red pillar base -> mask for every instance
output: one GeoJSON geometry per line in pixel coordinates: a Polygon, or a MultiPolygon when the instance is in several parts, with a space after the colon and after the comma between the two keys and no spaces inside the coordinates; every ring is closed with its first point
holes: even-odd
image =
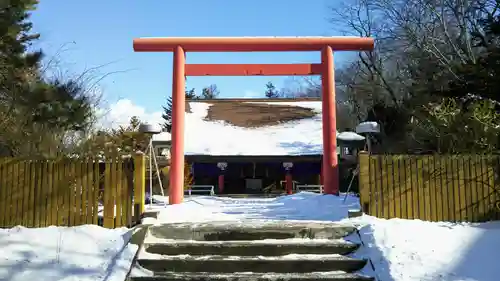
{"type": "Polygon", "coordinates": [[[219,175],[218,178],[218,186],[219,194],[223,193],[224,189],[224,175],[219,175]]]}
{"type": "Polygon", "coordinates": [[[289,196],[290,195],[293,193],[293,180],[292,176],[290,172],[287,172],[286,176],[285,177],[286,188],[286,192],[289,196]]]}
{"type": "Polygon", "coordinates": [[[324,175],[323,164],[323,160],[321,160],[321,165],[319,177],[320,179],[320,185],[324,185],[324,175]]]}

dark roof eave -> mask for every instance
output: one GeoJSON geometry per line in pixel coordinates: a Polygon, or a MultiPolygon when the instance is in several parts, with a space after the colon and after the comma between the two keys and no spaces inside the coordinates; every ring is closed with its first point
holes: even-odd
{"type": "Polygon", "coordinates": [[[288,161],[292,162],[294,161],[298,162],[311,161],[317,161],[321,159],[322,155],[320,154],[309,154],[307,155],[185,155],[186,160],[190,162],[234,162],[249,161],[256,162],[275,161],[279,161],[283,162],[288,161]]]}

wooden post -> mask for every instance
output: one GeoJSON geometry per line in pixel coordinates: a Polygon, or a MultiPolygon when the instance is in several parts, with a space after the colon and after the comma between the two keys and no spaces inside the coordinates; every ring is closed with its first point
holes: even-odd
{"type": "MultiPolygon", "coordinates": [[[[114,214],[115,206],[113,192],[115,181],[114,183],[115,172],[112,170],[115,169],[115,162],[111,163],[110,160],[106,160],[105,167],[104,185],[103,200],[104,209],[103,210],[103,227],[108,228],[114,228],[114,222],[115,212],[114,214]]],[[[113,159],[112,161],[117,161],[113,159]]]]}
{"type": "Polygon", "coordinates": [[[370,157],[369,153],[365,152],[366,151],[362,151],[358,154],[359,164],[359,182],[360,204],[362,209],[364,213],[369,214],[370,202],[370,176],[369,167],[370,163],[369,157],[370,157]]]}
{"type": "Polygon", "coordinates": [[[143,213],[144,213],[145,207],[146,172],[146,161],[145,156],[142,152],[138,152],[134,157],[134,202],[133,206],[134,206],[133,212],[135,222],[139,222],[143,213]]]}

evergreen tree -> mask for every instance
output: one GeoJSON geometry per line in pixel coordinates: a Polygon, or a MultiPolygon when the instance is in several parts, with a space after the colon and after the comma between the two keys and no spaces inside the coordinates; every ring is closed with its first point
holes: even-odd
{"type": "Polygon", "coordinates": [[[211,84],[211,85],[202,89],[201,97],[199,98],[206,99],[213,99],[217,98],[220,93],[220,92],[215,84],[211,84]]]}
{"type": "Polygon", "coordinates": [[[1,1],[0,6],[0,52],[1,66],[3,74],[0,79],[7,79],[18,78],[17,82],[25,78],[22,74],[32,67],[36,67],[40,60],[41,56],[41,52],[28,53],[27,48],[31,45],[33,41],[39,38],[39,34],[35,34],[31,33],[32,23],[28,21],[30,14],[29,12],[35,10],[38,1],[34,0],[13,0],[9,1],[1,1]],[[10,75],[7,78],[5,74],[10,75]]]}
{"type": "Polygon", "coordinates": [[[0,2],[0,154],[13,156],[25,154],[31,156],[35,155],[46,156],[54,152],[59,153],[67,149],[67,135],[88,130],[95,114],[84,82],[70,79],[53,79],[45,77],[41,69],[41,64],[43,55],[41,51],[28,52],[28,49],[39,36],[31,32],[32,24],[29,20],[31,11],[35,10],[38,1],[32,0],[12,0],[0,2]],[[57,147],[58,152],[53,150],[57,147]]]}
{"type": "Polygon", "coordinates": [[[172,124],[172,98],[171,96],[167,98],[167,102],[165,106],[163,106],[163,111],[162,118],[164,119],[164,123],[162,125],[163,129],[168,132],[170,133],[171,132],[172,124]]]}
{"type": "Polygon", "coordinates": [[[132,116],[130,120],[129,127],[128,129],[132,131],[136,131],[138,130],[141,123],[141,122],[138,116],[132,116]]]}
{"type": "Polygon", "coordinates": [[[272,82],[268,82],[266,85],[266,89],[265,96],[268,98],[277,98],[279,97],[279,93],[276,89],[273,83],[272,82]]]}
{"type": "Polygon", "coordinates": [[[186,89],[186,96],[185,94],[186,100],[190,100],[198,98],[196,96],[195,89],[193,88],[188,91],[186,89]]]}
{"type": "Polygon", "coordinates": [[[48,125],[52,128],[75,130],[83,129],[91,116],[90,100],[84,93],[86,89],[82,83],[74,80],[44,79],[39,71],[40,65],[43,55],[41,51],[27,52],[28,48],[40,35],[31,33],[32,23],[28,21],[31,11],[35,10],[38,1],[32,0],[13,0],[11,1],[3,1],[0,5],[0,72],[0,83],[2,87],[2,95],[0,99],[4,98],[15,103],[10,105],[21,114],[32,117],[31,122],[48,125]]]}
{"type": "MultiPolygon", "coordinates": [[[[161,107],[163,108],[163,112],[162,117],[164,119],[164,123],[162,124],[162,128],[166,131],[170,133],[171,132],[172,124],[172,98],[171,96],[167,98],[167,102],[165,106],[161,107]]],[[[197,98],[194,87],[193,89],[187,90],[185,92],[185,99],[188,100],[196,99],[197,98]]]]}
{"type": "MultiPolygon", "coordinates": [[[[500,89],[500,80],[497,78],[500,77],[500,16],[490,17],[483,20],[484,34],[474,34],[473,41],[477,49],[481,49],[475,62],[469,62],[458,65],[455,70],[457,79],[450,81],[448,91],[441,91],[444,96],[453,97],[468,100],[482,98],[490,99],[500,103],[500,97],[497,90],[500,89]]],[[[500,106],[496,106],[500,109],[500,106]]]]}
{"type": "Polygon", "coordinates": [[[127,126],[120,126],[117,130],[113,130],[111,136],[113,141],[112,142],[117,149],[121,150],[121,153],[127,153],[129,154],[137,150],[145,152],[149,143],[149,137],[142,133],[137,132],[142,121],[136,116],[132,116],[127,126]]]}

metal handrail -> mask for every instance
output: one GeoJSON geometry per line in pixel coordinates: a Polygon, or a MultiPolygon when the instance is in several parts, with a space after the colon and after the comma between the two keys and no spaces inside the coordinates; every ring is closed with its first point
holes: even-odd
{"type": "Polygon", "coordinates": [[[307,185],[297,185],[296,187],[298,192],[299,190],[300,192],[301,188],[305,191],[315,191],[319,190],[319,191],[322,195],[323,191],[323,185],[311,185],[305,184],[307,185]],[[308,188],[310,187],[316,187],[314,188],[308,188]]]}
{"type": "MultiPolygon", "coordinates": [[[[292,181],[292,190],[296,190],[296,187],[297,183],[301,183],[300,182],[293,180],[292,181]]],[[[285,187],[286,189],[286,186],[283,186],[283,183],[286,183],[286,180],[281,180],[280,183],[280,187],[285,187]]]]}
{"type": "Polygon", "coordinates": [[[209,191],[206,189],[193,189],[194,186],[194,188],[201,187],[210,187],[210,196],[214,196],[215,194],[215,187],[212,185],[191,185],[189,189],[188,190],[188,195],[191,196],[192,194],[192,192],[198,193],[199,192],[204,192],[209,191]]]}

